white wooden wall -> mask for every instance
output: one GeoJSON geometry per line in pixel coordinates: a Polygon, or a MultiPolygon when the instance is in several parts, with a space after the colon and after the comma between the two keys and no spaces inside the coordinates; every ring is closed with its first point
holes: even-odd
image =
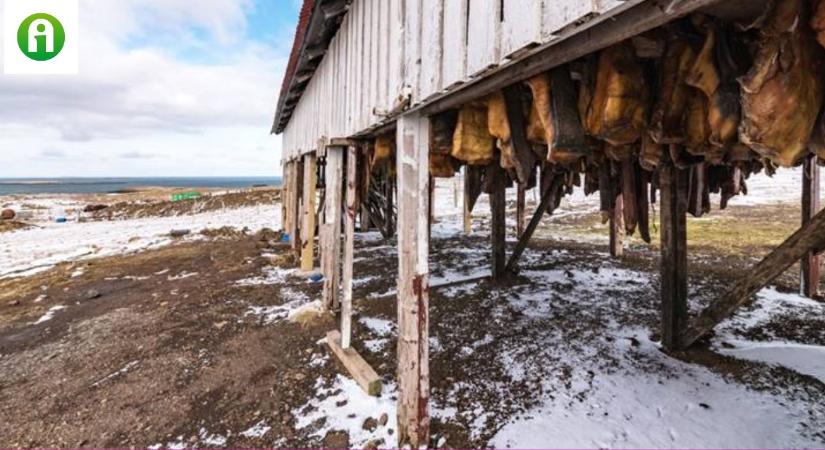
{"type": "Polygon", "coordinates": [[[585,16],[599,14],[612,14],[642,0],[485,0],[354,0],[321,64],[306,89],[283,134],[284,162],[306,153],[316,151],[320,142],[356,135],[380,124],[384,113],[393,109],[404,92],[410,94],[413,105],[420,104],[435,95],[455,88],[497,66],[521,56],[528,47],[551,42],[559,32],[585,16]]]}

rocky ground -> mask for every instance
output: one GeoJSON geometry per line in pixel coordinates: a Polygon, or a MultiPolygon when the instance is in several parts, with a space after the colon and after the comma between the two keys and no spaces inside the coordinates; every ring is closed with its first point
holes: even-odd
{"type": "MultiPolygon", "coordinates": [[[[354,345],[384,379],[382,397],[368,398],[357,388],[323,342],[326,332],[336,328],[336,318],[315,312],[322,286],[295,272],[294,259],[274,234],[261,235],[225,229],[204,231],[205,237],[132,254],[65,262],[33,276],[0,280],[0,446],[8,447],[383,447],[395,445],[395,241],[382,241],[377,233],[360,234],[356,244],[354,345]]],[[[819,447],[825,445],[825,372],[816,362],[825,360],[825,305],[796,296],[798,268],[791,270],[695,350],[667,356],[658,349],[657,251],[632,240],[625,259],[612,260],[606,255],[605,228],[588,212],[549,220],[525,257],[520,276],[505,285],[477,279],[488,273],[488,231],[485,219],[476,220],[473,236],[461,236],[457,217],[441,216],[433,231],[431,266],[431,319],[432,447],[819,447]]],[[[691,223],[691,310],[697,311],[796,225],[790,205],[757,208],[741,207],[691,223]]]]}

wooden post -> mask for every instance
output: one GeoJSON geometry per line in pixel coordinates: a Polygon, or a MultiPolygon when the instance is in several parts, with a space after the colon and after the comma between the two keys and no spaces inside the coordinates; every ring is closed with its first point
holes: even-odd
{"type": "Polygon", "coordinates": [[[434,222],[435,218],[434,204],[435,184],[435,178],[431,176],[429,177],[428,208],[429,208],[428,215],[429,216],[428,223],[428,236],[431,236],[432,226],[434,222]]]}
{"type": "Polygon", "coordinates": [[[518,183],[517,203],[516,220],[516,236],[519,237],[523,234],[525,229],[526,197],[525,184],[521,183],[518,183]]]}
{"type": "MultiPolygon", "coordinates": [[[[371,228],[372,223],[369,210],[366,199],[361,203],[360,220],[360,232],[369,232],[371,228]]],[[[367,168],[366,171],[368,175],[365,181],[366,185],[364,188],[364,193],[365,191],[368,198],[370,194],[371,184],[371,180],[369,174],[369,168],[367,168]]]]}
{"type": "Polygon", "coordinates": [[[339,297],[341,238],[342,209],[343,163],[345,147],[328,147],[327,156],[325,215],[322,231],[322,269],[324,277],[323,296],[323,309],[332,310],[338,307],[339,297]]]}
{"type": "MultiPolygon", "coordinates": [[[[803,168],[802,205],[802,225],[804,226],[810,223],[811,219],[817,214],[820,208],[820,169],[817,163],[817,156],[813,154],[806,156],[803,168]]],[[[815,298],[819,297],[820,273],[820,257],[814,252],[810,252],[802,259],[801,266],[802,273],[801,278],[801,294],[809,298],[815,298]]]]}
{"type": "Polygon", "coordinates": [[[463,177],[464,186],[463,199],[463,218],[464,232],[467,236],[472,233],[472,220],[471,201],[472,203],[471,194],[471,178],[469,175],[469,166],[465,166],[463,169],[464,176],[463,177]]]}
{"type": "Polygon", "coordinates": [[[348,147],[347,161],[345,226],[344,249],[343,278],[343,296],[341,312],[341,346],[345,350],[350,348],[351,340],[352,307],[353,293],[354,238],[355,228],[355,220],[357,212],[357,162],[358,148],[352,145],[348,147]]]}
{"type": "Polygon", "coordinates": [[[559,194],[559,189],[564,181],[564,176],[554,176],[551,171],[548,176],[550,180],[545,186],[539,185],[536,189],[543,189],[540,201],[536,210],[532,218],[525,231],[520,238],[511,255],[507,263],[506,268],[507,273],[512,274],[516,272],[517,265],[520,258],[526,249],[529,242],[539,225],[544,215],[547,211],[551,211],[559,194]]]}
{"type": "Polygon", "coordinates": [[[612,257],[619,258],[623,256],[625,228],[624,223],[623,197],[620,193],[615,199],[614,204],[614,208],[610,216],[609,224],[610,230],[610,253],[612,257]]]}
{"type": "Polygon", "coordinates": [[[385,234],[386,238],[391,238],[395,234],[394,213],[395,215],[394,200],[394,182],[388,170],[387,172],[385,186],[385,196],[386,200],[385,207],[385,225],[386,229],[385,234]]]}
{"type": "Polygon", "coordinates": [[[454,193],[454,208],[458,208],[459,204],[459,200],[461,188],[459,178],[456,174],[453,179],[454,190],[453,195],[454,193]]]}
{"type": "Polygon", "coordinates": [[[282,175],[280,195],[281,211],[281,226],[280,230],[284,233],[286,233],[288,228],[287,224],[288,220],[288,214],[287,201],[289,180],[288,175],[288,163],[283,163],[282,168],[282,175]]]}
{"type": "Polygon", "coordinates": [[[303,197],[303,218],[301,234],[301,271],[305,273],[312,272],[314,268],[314,255],[316,224],[316,189],[317,185],[316,170],[316,156],[313,154],[308,154],[304,156],[303,197]]]}
{"type": "Polygon", "coordinates": [[[496,161],[487,167],[488,172],[486,176],[491,177],[491,190],[490,197],[491,215],[492,275],[493,279],[501,279],[506,277],[506,191],[505,173],[496,161]]]}
{"type": "Polygon", "coordinates": [[[397,412],[398,416],[398,447],[408,445],[415,448],[429,445],[429,360],[428,337],[429,315],[428,309],[429,287],[429,240],[428,236],[429,186],[429,119],[416,113],[400,116],[397,124],[398,224],[399,271],[398,284],[398,377],[399,395],[397,412]]]}
{"type": "Polygon", "coordinates": [[[300,239],[298,235],[298,221],[300,206],[300,178],[299,174],[300,170],[300,166],[297,160],[290,163],[290,175],[289,179],[290,185],[290,192],[288,209],[290,210],[289,217],[289,227],[288,232],[290,240],[290,245],[292,250],[297,250],[300,239]]]}
{"type": "Polygon", "coordinates": [[[661,259],[660,263],[661,275],[662,343],[667,350],[682,349],[681,336],[687,325],[687,268],[686,223],[687,197],[685,191],[687,185],[682,173],[669,158],[660,166],[661,214],[661,259]]]}

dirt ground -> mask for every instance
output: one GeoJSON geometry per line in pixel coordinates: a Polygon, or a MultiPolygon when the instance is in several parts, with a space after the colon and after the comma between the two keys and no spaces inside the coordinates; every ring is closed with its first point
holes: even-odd
{"type": "MultiPolygon", "coordinates": [[[[319,340],[337,326],[333,317],[324,316],[298,324],[277,317],[278,307],[302,298],[319,299],[322,285],[294,276],[277,283],[245,282],[271,270],[293,267],[286,248],[250,235],[215,233],[211,240],[179,244],[138,254],[65,264],[30,278],[0,281],[0,447],[142,447],[175,443],[191,447],[314,447],[341,444],[334,434],[317,435],[324,422],[296,428],[297,417],[317,395],[319,386],[331,386],[342,368],[319,340]],[[262,420],[271,428],[260,436],[241,433],[262,420]],[[274,315],[259,314],[260,308],[270,308],[274,315]],[[52,310],[51,320],[41,320],[52,310]]],[[[645,370],[668,372],[642,354],[631,353],[628,361],[619,361],[607,351],[613,338],[601,332],[608,322],[646,330],[655,342],[658,332],[657,298],[655,289],[637,289],[639,294],[584,310],[585,305],[567,301],[564,294],[577,290],[575,282],[536,286],[528,275],[531,270],[593,270],[616,267],[656,274],[657,251],[634,244],[622,261],[606,262],[605,245],[566,241],[555,237],[534,242],[520,276],[506,287],[512,292],[542,291],[558,308],[541,317],[525,317],[524,310],[503,300],[499,286],[481,280],[465,291],[460,285],[431,290],[431,335],[439,345],[431,345],[432,402],[461,412],[448,420],[433,416],[432,444],[461,448],[485,446],[508,419],[528,411],[547,387],[539,374],[552,373],[562,384],[589,376],[579,367],[569,366],[540,344],[550,329],[559,343],[575,348],[578,342],[596,342],[592,363],[609,372],[628,364],[645,370]],[[499,353],[502,346],[517,350],[516,357],[532,375],[514,378],[499,353]],[[484,418],[472,413],[481,407],[489,413],[484,418]]],[[[759,391],[780,391],[790,399],[810,403],[811,415],[799,418],[804,434],[825,444],[825,383],[790,370],[731,358],[701,347],[675,356],[759,391]]],[[[355,273],[362,275],[355,288],[356,314],[395,322],[395,243],[363,238],[357,242],[355,273]]],[[[763,253],[772,241],[751,244],[720,239],[724,244],[709,243],[691,254],[692,310],[696,309],[763,253]]],[[[433,278],[487,268],[487,257],[469,258],[466,249],[487,250],[483,229],[474,236],[433,237],[431,264],[433,278]]],[[[376,344],[358,349],[389,385],[395,374],[395,340],[355,321],[355,342],[376,344]]],[[[774,317],[761,331],[812,344],[825,345],[825,317],[791,315],[774,317]]],[[[715,216],[712,223],[692,225],[692,233],[743,232],[748,224],[770,217],[786,217],[773,227],[786,233],[795,218],[765,208],[715,216]]],[[[559,224],[559,229],[584,235],[600,231],[593,216],[559,224]]],[[[777,284],[779,290],[796,292],[796,269],[789,270],[777,284]]],[[[585,387],[570,402],[585,402],[590,394],[585,387]]]]}

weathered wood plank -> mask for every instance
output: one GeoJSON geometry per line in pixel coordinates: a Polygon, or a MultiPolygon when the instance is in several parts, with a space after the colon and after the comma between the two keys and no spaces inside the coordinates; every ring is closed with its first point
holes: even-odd
{"type": "Polygon", "coordinates": [[[502,56],[505,58],[516,55],[524,49],[541,42],[542,6],[544,2],[535,0],[507,0],[502,2],[503,10],[503,17],[501,37],[502,56]]]}
{"type": "Polygon", "coordinates": [[[444,6],[444,0],[422,0],[422,5],[424,17],[422,21],[422,32],[421,37],[422,41],[421,92],[421,98],[424,99],[442,90],[442,60],[443,52],[442,47],[444,28],[443,18],[444,6]]]}
{"type": "Polygon", "coordinates": [[[470,0],[446,0],[444,3],[443,50],[442,73],[444,87],[449,88],[464,81],[466,75],[467,55],[467,19],[470,0]]]}
{"type": "Polygon", "coordinates": [[[662,313],[662,342],[665,349],[674,350],[682,347],[681,336],[687,324],[687,249],[686,238],[687,184],[683,173],[668,159],[660,166],[659,179],[661,194],[660,208],[661,220],[661,259],[660,264],[661,274],[660,293],[662,313]]]}
{"type": "Polygon", "coordinates": [[[471,0],[469,7],[467,58],[467,75],[475,76],[498,64],[500,59],[501,9],[501,0],[471,0]]]}
{"type": "Polygon", "coordinates": [[[609,222],[609,244],[611,257],[618,258],[623,257],[624,251],[624,238],[625,234],[624,217],[624,207],[622,195],[618,195],[614,200],[613,209],[611,212],[609,222]]]}
{"type": "Polygon", "coordinates": [[[399,385],[398,412],[398,444],[400,448],[409,445],[413,448],[429,445],[429,307],[429,241],[427,233],[428,222],[429,160],[429,118],[416,114],[400,116],[397,129],[398,223],[399,273],[398,282],[398,381],[399,385]]]}
{"type": "Polygon", "coordinates": [[[341,270],[341,240],[343,169],[344,147],[331,147],[327,148],[326,189],[325,212],[324,225],[321,232],[324,233],[322,249],[322,267],[324,278],[322,301],[325,310],[332,310],[338,308],[341,270]]]}
{"type": "Polygon", "coordinates": [[[357,166],[358,148],[354,146],[349,146],[347,154],[346,197],[344,251],[343,274],[343,296],[341,312],[341,344],[344,349],[350,348],[351,336],[353,289],[354,249],[355,222],[357,211],[357,166]]]}
{"type": "Polygon", "coordinates": [[[516,236],[521,237],[524,232],[525,226],[525,215],[526,199],[525,184],[519,183],[517,187],[517,192],[516,225],[516,236]]]}
{"type": "Polygon", "coordinates": [[[381,379],[374,370],[354,349],[343,346],[341,333],[337,331],[331,331],[326,335],[327,343],[332,351],[342,363],[347,370],[359,386],[370,396],[379,396],[381,392],[382,386],[381,379]]]}
{"type": "Polygon", "coordinates": [[[314,271],[314,257],[316,222],[316,199],[317,195],[316,190],[317,183],[316,172],[316,156],[313,154],[307,154],[303,156],[304,162],[304,176],[303,197],[304,209],[303,214],[301,261],[301,271],[306,273],[314,271]]]}
{"type": "Polygon", "coordinates": [[[719,323],[728,317],[760,290],[770,283],[807,254],[813,250],[825,246],[825,209],[817,214],[805,225],[753,267],[744,272],[746,275],[732,285],[730,289],[721,297],[705,308],[682,335],[681,343],[683,347],[688,347],[708,333],[719,323]]]}
{"type": "MultiPolygon", "coordinates": [[[[802,226],[809,224],[814,215],[820,210],[820,169],[817,163],[817,156],[812,154],[807,156],[803,168],[802,205],[802,226]]],[[[820,294],[819,289],[821,276],[820,271],[820,257],[814,250],[805,255],[802,260],[801,267],[801,294],[809,298],[817,298],[820,294]]]]}
{"type": "Polygon", "coordinates": [[[502,279],[506,277],[506,179],[506,175],[504,171],[497,160],[487,166],[486,176],[490,178],[490,187],[491,189],[489,201],[491,209],[491,242],[492,254],[491,259],[492,279],[502,279]]]}
{"type": "Polygon", "coordinates": [[[417,104],[421,99],[421,65],[422,61],[421,34],[422,26],[421,22],[422,18],[422,0],[405,0],[404,21],[404,62],[402,72],[404,75],[404,88],[409,90],[412,97],[412,103],[417,104]]]}
{"type": "Polygon", "coordinates": [[[551,37],[563,28],[568,26],[591,13],[595,12],[594,0],[552,0],[544,2],[544,8],[542,28],[542,33],[546,40],[551,37]]]}

